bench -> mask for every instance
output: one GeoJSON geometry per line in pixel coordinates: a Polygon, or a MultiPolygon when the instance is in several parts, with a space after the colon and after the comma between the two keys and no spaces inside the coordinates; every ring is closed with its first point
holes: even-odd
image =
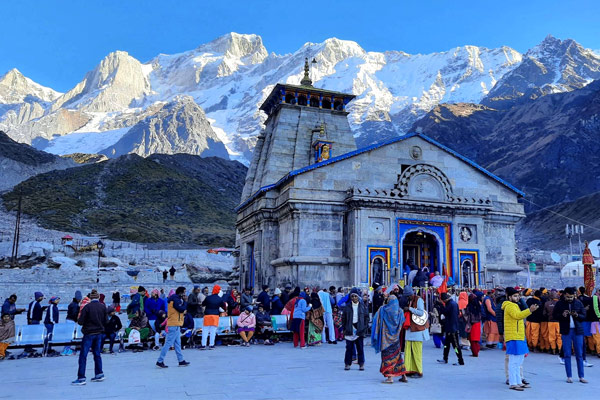
{"type": "MultiPolygon", "coordinates": [[[[46,355],[48,344],[57,345],[68,345],[80,343],[83,337],[82,326],[70,321],[62,323],[54,324],[53,331],[49,334],[43,324],[35,325],[21,325],[16,327],[16,341],[8,348],[40,347],[43,348],[43,354],[46,355]]],[[[238,316],[220,317],[217,329],[217,336],[222,337],[226,337],[237,336],[237,324],[238,316]]],[[[287,334],[292,332],[288,328],[289,315],[276,315],[271,317],[274,334],[287,334]]],[[[203,328],[203,318],[195,318],[192,333],[192,339],[197,336],[201,335],[203,328]]],[[[127,340],[122,329],[117,335],[117,342],[124,344],[127,340]]]]}
{"type": "Polygon", "coordinates": [[[76,326],[75,322],[70,321],[62,323],[54,324],[52,332],[47,333],[46,343],[44,347],[43,356],[47,355],[49,345],[55,344],[58,345],[69,345],[74,342],[75,336],[76,326]]]}

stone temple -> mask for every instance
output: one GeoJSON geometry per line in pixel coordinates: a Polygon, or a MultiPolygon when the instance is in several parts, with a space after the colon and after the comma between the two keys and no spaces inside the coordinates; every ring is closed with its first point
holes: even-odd
{"type": "Polygon", "coordinates": [[[258,138],[237,213],[237,243],[241,286],[259,287],[264,283],[272,287],[285,284],[319,286],[370,286],[375,282],[388,285],[402,279],[403,266],[410,262],[451,277],[459,286],[482,286],[507,279],[522,268],[517,267],[515,253],[515,225],[524,215],[523,205],[519,202],[522,192],[463,156],[420,133],[413,133],[357,150],[348,121],[346,107],[355,96],[313,87],[305,62],[305,73],[300,85],[277,84],[260,108],[268,117],[263,131],[258,138]]]}

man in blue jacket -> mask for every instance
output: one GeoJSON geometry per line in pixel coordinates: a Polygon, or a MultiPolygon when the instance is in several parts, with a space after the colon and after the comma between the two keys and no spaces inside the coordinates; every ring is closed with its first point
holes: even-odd
{"type": "Polygon", "coordinates": [[[269,288],[269,286],[267,285],[263,285],[262,288],[262,292],[258,295],[257,302],[262,304],[266,312],[269,313],[271,309],[271,300],[268,292],[269,288]]]}
{"type": "Polygon", "coordinates": [[[151,293],[151,297],[145,299],[144,304],[144,310],[149,321],[150,326],[154,328],[154,323],[158,316],[158,312],[161,310],[167,311],[167,306],[165,301],[159,297],[159,292],[157,289],[153,289],[151,293]]]}
{"type": "Polygon", "coordinates": [[[8,314],[11,318],[13,321],[16,314],[20,314],[26,310],[21,308],[16,308],[17,296],[16,294],[12,294],[7,298],[2,306],[1,313],[4,314],[8,314]]]}
{"type": "Polygon", "coordinates": [[[444,305],[443,317],[444,331],[445,332],[444,345],[443,360],[436,360],[440,363],[447,365],[448,361],[450,346],[454,347],[459,362],[452,365],[464,365],[464,362],[458,336],[459,327],[458,320],[459,315],[458,304],[452,299],[448,293],[441,293],[441,301],[444,305]]]}
{"type": "Polygon", "coordinates": [[[35,300],[29,303],[27,318],[28,325],[40,324],[43,318],[43,312],[45,308],[40,304],[44,297],[43,293],[39,292],[35,292],[34,295],[35,300]]]}

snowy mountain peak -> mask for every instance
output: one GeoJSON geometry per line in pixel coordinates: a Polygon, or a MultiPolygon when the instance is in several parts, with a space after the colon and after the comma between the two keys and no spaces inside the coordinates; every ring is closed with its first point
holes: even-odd
{"type": "Polygon", "coordinates": [[[585,49],[572,39],[561,40],[551,35],[547,35],[543,41],[529,50],[525,55],[529,57],[539,59],[544,58],[559,57],[570,51],[574,50],[582,52],[585,49]]]}
{"type": "Polygon", "coordinates": [[[0,78],[0,81],[2,81],[6,79],[23,79],[25,78],[23,74],[16,68],[13,68],[10,70],[0,78]]]}
{"type": "Polygon", "coordinates": [[[141,98],[150,92],[150,84],[145,75],[141,63],[125,51],[116,51],[107,55],[94,70],[88,72],[82,81],[53,104],[53,110],[63,107],[79,109],[84,109],[88,111],[103,112],[120,111],[126,108],[135,106],[134,101],[141,98]]]}
{"type": "Polygon", "coordinates": [[[197,50],[200,52],[210,52],[219,53],[229,58],[247,59],[248,63],[254,64],[262,62],[269,54],[263,44],[261,36],[253,34],[240,34],[231,32],[216,39],[206,44],[200,46],[197,50]]]}
{"type": "Polygon", "coordinates": [[[483,104],[493,107],[509,107],[514,104],[514,100],[523,99],[534,99],[547,94],[569,91],[583,87],[592,81],[600,78],[600,58],[591,51],[585,49],[575,41],[571,39],[562,40],[548,35],[542,42],[528,51],[520,64],[513,70],[502,77],[490,92],[487,98],[483,100],[483,104]]]}
{"type": "Polygon", "coordinates": [[[36,83],[32,80],[26,77],[17,69],[13,68],[0,78],[0,104],[7,104],[37,101],[50,102],[60,96],[60,93],[36,83]]]}

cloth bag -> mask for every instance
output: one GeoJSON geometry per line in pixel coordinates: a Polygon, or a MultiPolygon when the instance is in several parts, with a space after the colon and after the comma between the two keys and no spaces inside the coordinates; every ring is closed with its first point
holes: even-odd
{"type": "Polygon", "coordinates": [[[134,329],[132,329],[128,337],[128,343],[129,345],[136,344],[140,344],[141,342],[141,338],[140,333],[138,330],[134,329]]]}

